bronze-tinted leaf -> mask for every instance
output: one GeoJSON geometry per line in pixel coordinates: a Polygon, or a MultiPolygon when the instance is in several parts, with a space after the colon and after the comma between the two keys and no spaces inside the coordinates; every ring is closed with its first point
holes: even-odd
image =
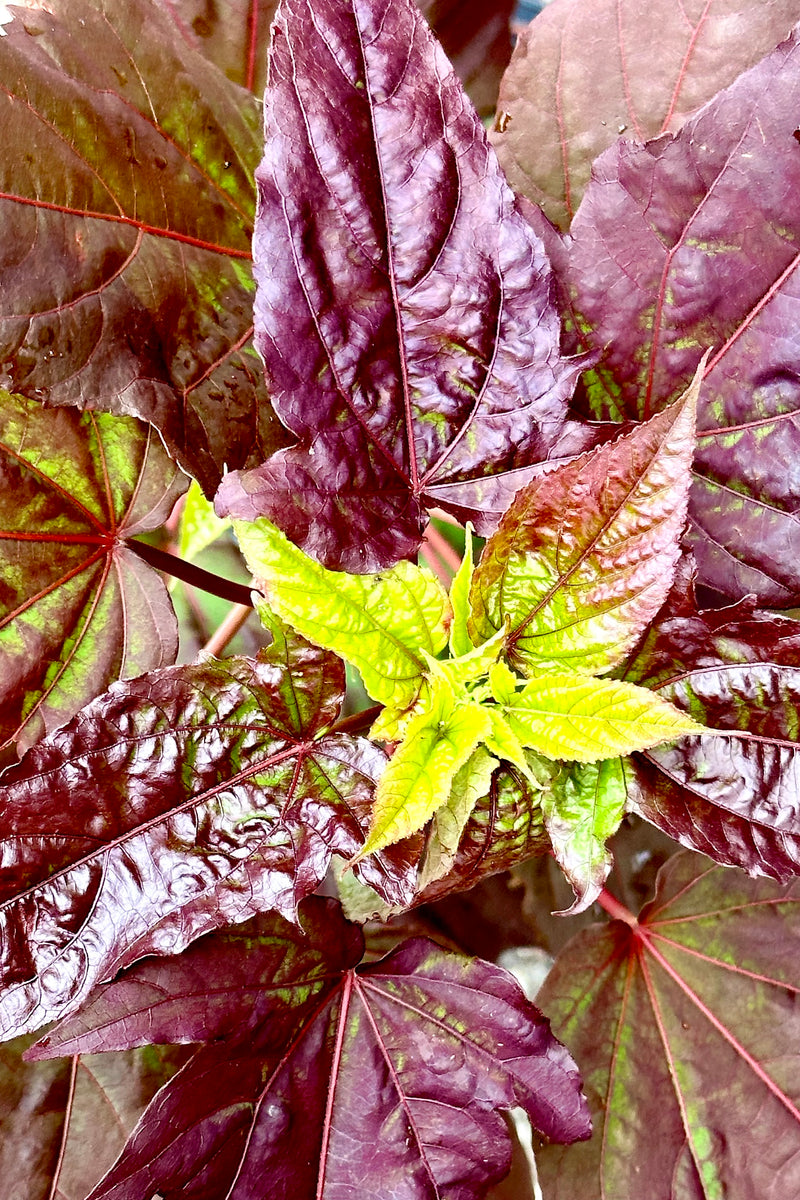
{"type": "Polygon", "coordinates": [[[800,1],[791,0],[648,0],[553,0],[521,34],[502,83],[492,141],[513,188],[542,206],[552,222],[566,230],[587,186],[592,161],[621,136],[642,141],[679,128],[683,121],[772,49],[800,18],[800,1]]]}
{"type": "Polygon", "coordinates": [[[116,679],[127,679],[175,661],[178,628],[167,592],[160,578],[125,543],[125,538],[159,527],[189,482],[167,455],[156,432],[133,418],[70,410],[53,411],[0,391],[0,740],[4,748],[15,743],[21,752],[58,726],[116,679]]]}
{"type": "Polygon", "coordinates": [[[0,38],[0,125],[4,133],[0,166],[0,383],[15,392],[56,405],[71,405],[136,415],[154,423],[181,464],[213,492],[224,468],[258,460],[282,442],[265,395],[261,369],[251,341],[253,284],[249,262],[260,123],[257,103],[192,52],[152,0],[54,0],[45,7],[19,10],[0,38]]]}
{"type": "Polygon", "coordinates": [[[614,902],[610,907],[625,919],[580,933],[560,955],[538,999],[582,1067],[594,1123],[594,1138],[579,1148],[546,1147],[536,1154],[543,1191],[548,1200],[708,1200],[712,1197],[758,1200],[795,1196],[800,1190],[800,1007],[800,901],[797,884],[784,887],[715,866],[699,856],[680,854],[661,871],[656,897],[637,920],[614,902]]]}
{"type": "Polygon", "coordinates": [[[246,520],[268,515],[295,542],[330,568],[359,572],[375,570],[416,553],[430,505],[471,518],[480,533],[489,530],[557,436],[579,366],[559,355],[559,326],[552,303],[550,269],[541,243],[517,209],[478,118],[412,0],[383,0],[367,5],[348,0],[285,0],[274,27],[265,111],[266,155],[257,173],[259,205],[255,236],[256,336],[275,409],[301,446],[280,452],[254,471],[227,475],[217,496],[218,512],[246,520]]]}

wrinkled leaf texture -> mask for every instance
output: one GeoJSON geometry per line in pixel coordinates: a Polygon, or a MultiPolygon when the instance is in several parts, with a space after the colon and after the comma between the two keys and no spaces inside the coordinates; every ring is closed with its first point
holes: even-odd
{"type": "MultiPolygon", "coordinates": [[[[299,901],[319,886],[333,852],[352,858],[364,841],[374,784],[385,762],[385,753],[365,739],[327,731],[335,719],[343,696],[344,672],[340,661],[300,641],[277,640],[258,660],[232,659],[151,673],[127,685],[117,684],[7,772],[0,790],[2,869],[0,873],[0,1031],[6,1037],[29,1030],[76,1006],[96,983],[146,954],[174,953],[206,931],[273,908],[293,918],[299,901]]],[[[413,886],[413,864],[396,855],[386,869],[380,856],[360,863],[361,878],[398,903],[413,886]]]]}
{"type": "Polygon", "coordinates": [[[0,40],[0,125],[4,133],[0,168],[0,371],[3,387],[37,400],[136,415],[157,425],[176,459],[212,493],[225,466],[243,466],[251,453],[255,463],[285,441],[267,401],[260,365],[251,341],[253,285],[250,263],[255,168],[259,153],[259,115],[257,103],[185,44],[171,20],[150,0],[55,0],[46,7],[21,7],[0,40]]]}
{"type": "Polygon", "coordinates": [[[592,161],[621,135],[642,141],[679,128],[683,121],[786,37],[800,17],[799,0],[648,0],[553,0],[519,36],[510,65],[503,78],[491,140],[512,187],[542,207],[552,222],[567,230],[588,183],[592,161]]]}
{"type": "Polygon", "coordinates": [[[490,964],[446,952],[423,938],[406,942],[381,962],[354,970],[364,950],[360,930],[342,920],[335,903],[314,897],[305,903],[301,915],[309,940],[277,917],[261,918],[257,932],[224,937],[226,953],[206,952],[202,942],[169,962],[145,963],[102,990],[86,1010],[51,1036],[48,1054],[95,1043],[124,1047],[156,1037],[191,1041],[214,1038],[157,1098],[140,1123],[119,1161],[90,1197],[106,1200],[156,1192],[168,1199],[226,1195],[248,1200],[264,1196],[297,1200],[372,1196],[396,1200],[430,1200],[445,1193],[457,1200],[478,1199],[510,1166],[510,1144],[499,1110],[519,1103],[545,1136],[572,1139],[589,1135],[577,1069],[511,976],[490,964]]]}
{"type": "Polygon", "coordinates": [[[799,602],[800,525],[797,514],[800,494],[797,379],[800,218],[795,200],[800,186],[800,147],[795,136],[800,95],[800,49],[796,34],[684,124],[675,138],[668,135],[642,146],[623,141],[601,155],[560,259],[560,285],[572,331],[571,349],[602,348],[604,355],[575,400],[585,415],[615,419],[647,417],[670,403],[685,388],[704,352],[711,349],[698,402],[698,435],[688,532],[703,582],[732,599],[751,592],[771,606],[790,606],[799,602]]]}
{"type": "Polygon", "coordinates": [[[679,540],[685,518],[694,438],[696,387],[692,386],[682,401],[616,439],[551,470],[521,489],[485,547],[471,584],[469,631],[476,642],[484,641],[508,624],[506,655],[517,671],[529,677],[541,669],[572,670],[589,674],[605,672],[618,664],[656,614],[668,593],[679,554],[679,540]]]}
{"type": "MultiPolygon", "coordinates": [[[[233,81],[261,95],[266,84],[267,55],[271,23],[277,9],[277,0],[217,0],[213,5],[204,0],[159,0],[160,7],[171,16],[181,34],[193,48],[214,62],[233,81]]],[[[501,76],[511,54],[509,22],[514,5],[512,0],[502,0],[488,7],[482,0],[420,0],[419,5],[480,114],[489,113],[494,109],[501,76]]]]}
{"type": "Polygon", "coordinates": [[[475,111],[411,0],[285,0],[274,26],[265,108],[266,154],[257,174],[259,202],[255,236],[256,336],[275,410],[301,445],[278,453],[255,471],[227,475],[216,498],[219,513],[246,520],[268,515],[297,544],[329,568],[371,572],[416,553],[430,505],[472,519],[479,533],[488,531],[557,436],[578,367],[560,357],[558,320],[551,299],[551,273],[541,242],[518,212],[475,111]]]}
{"type": "Polygon", "coordinates": [[[149,1046],[113,1055],[83,1056],[50,1061],[24,1062],[21,1057],[32,1039],[26,1036],[0,1046],[0,1170],[4,1200],[84,1200],[121,1151],[126,1139],[154,1095],[190,1056],[189,1048],[149,1046]]]}
{"type": "Polygon", "coordinates": [[[714,735],[691,736],[669,747],[658,747],[632,756],[629,774],[629,807],[676,839],[722,863],[783,881],[800,872],[800,733],[797,714],[800,707],[800,622],[755,609],[751,600],[722,609],[698,611],[685,565],[667,604],[626,669],[625,678],[650,688],[719,732],[714,735]]]}
{"type": "Polygon", "coordinates": [[[5,749],[14,743],[20,752],[65,722],[110,684],[173,663],[178,647],[177,623],[162,579],[125,544],[125,538],[160,527],[188,482],[167,455],[156,432],[135,419],[72,410],[50,411],[38,404],[0,391],[0,742],[5,749]]]}
{"type": "Polygon", "coordinates": [[[797,883],[784,887],[717,867],[701,857],[684,853],[672,858],[660,875],[656,896],[634,926],[618,921],[580,933],[563,951],[537,999],[581,1065],[596,1131],[590,1143],[564,1151],[553,1146],[536,1153],[542,1187],[546,1200],[642,1200],[706,1200],[722,1196],[745,1200],[783,1200],[800,1192],[800,1158],[797,1153],[800,1124],[800,1027],[797,997],[800,986],[800,902],[797,883]]]}

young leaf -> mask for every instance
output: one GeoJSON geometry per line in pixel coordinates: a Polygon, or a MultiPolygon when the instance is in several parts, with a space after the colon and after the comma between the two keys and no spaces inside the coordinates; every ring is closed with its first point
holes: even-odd
{"type": "Polygon", "coordinates": [[[544,1194],[551,1200],[604,1196],[620,1200],[728,1197],[744,1200],[795,1196],[800,1188],[798,1079],[800,1063],[800,1026],[797,996],[800,991],[800,901],[797,884],[784,888],[719,868],[698,856],[680,853],[661,872],[656,898],[636,923],[631,917],[583,932],[561,953],[538,998],[583,1068],[596,1131],[591,1141],[574,1151],[545,1146],[536,1156],[544,1194]]]}
{"type": "Polygon", "coordinates": [[[388,706],[404,709],[417,698],[427,665],[421,651],[436,655],[447,645],[447,630],[452,612],[443,587],[431,572],[406,561],[381,574],[365,576],[329,571],[298,549],[270,522],[263,519],[253,523],[234,521],[234,529],[247,563],[266,600],[256,608],[272,610],[311,641],[337,653],[358,668],[370,697],[388,706]]]}
{"type": "Polygon", "coordinates": [[[439,505],[486,532],[556,439],[580,364],[562,359],[550,293],[551,271],[540,241],[517,210],[480,122],[412,0],[379,0],[366,6],[350,0],[284,0],[274,26],[265,107],[266,153],[257,174],[259,205],[254,248],[257,281],[256,334],[276,412],[301,442],[250,473],[227,475],[217,496],[218,512],[249,521],[267,515],[296,543],[330,568],[361,572],[380,569],[417,552],[428,506],[439,505]]]}
{"type": "MultiPolygon", "coordinates": [[[[34,1027],[76,1006],[95,984],[144,955],[173,953],[207,930],[274,908],[293,918],[299,901],[319,886],[333,852],[351,859],[363,845],[374,785],[387,759],[380,749],[363,739],[327,731],[337,716],[345,681],[341,662],[303,642],[278,640],[256,661],[235,658],[151,673],[127,685],[119,684],[84,709],[67,727],[34,747],[20,764],[4,774],[0,791],[0,920],[5,931],[0,952],[0,1034],[7,1037],[34,1027]]],[[[367,860],[358,867],[364,879],[395,903],[411,895],[415,871],[398,872],[396,863],[367,860]]]]}
{"type": "Polygon", "coordinates": [[[469,596],[474,569],[473,556],[473,535],[472,526],[468,523],[466,528],[464,552],[460,566],[452,582],[449,593],[453,614],[449,638],[449,645],[451,656],[456,657],[467,654],[474,648],[467,626],[470,613],[469,596]]]}
{"type": "Polygon", "coordinates": [[[485,641],[508,622],[507,656],[517,670],[530,676],[543,666],[593,673],[604,672],[617,665],[658,611],[671,584],[685,514],[694,441],[694,413],[698,378],[680,402],[630,433],[577,458],[533,481],[518,494],[494,536],[487,542],[472,581],[470,631],[475,642],[485,641]]]}
{"type": "Polygon", "coordinates": [[[64,723],[115,679],[126,679],[173,662],[177,649],[177,623],[163,582],[124,542],[125,537],[157,528],[165,520],[188,481],[168,457],[157,434],[134,419],[68,410],[55,412],[0,390],[0,564],[4,576],[0,598],[0,742],[5,748],[14,742],[21,753],[41,737],[64,723]]]}
{"type": "Polygon", "coordinates": [[[556,859],[575,890],[576,901],[567,912],[573,914],[585,911],[598,897],[613,865],[613,857],[606,846],[607,840],[617,831],[625,811],[627,796],[625,770],[619,757],[592,763],[574,765],[555,779],[551,787],[542,791],[541,804],[545,826],[556,859]]]}
{"type": "MultiPolygon", "coordinates": [[[[646,689],[632,684],[565,673],[547,673],[532,679],[502,712],[522,745],[550,758],[590,763],[705,731],[694,719],[646,689]]],[[[707,733],[707,740],[712,741],[714,736],[707,733]]]]}
{"type": "Polygon", "coordinates": [[[560,282],[572,329],[571,348],[603,350],[601,363],[587,377],[578,402],[584,413],[613,419],[647,417],[668,405],[685,388],[705,350],[714,347],[703,372],[689,532],[703,582],[731,598],[754,592],[764,604],[786,606],[800,602],[797,463],[800,455],[797,415],[795,330],[800,215],[792,200],[800,188],[800,166],[795,115],[800,99],[800,46],[797,33],[689,120],[674,139],[666,136],[643,147],[623,141],[600,157],[575,222],[560,282]]]}
{"type": "Polygon", "coordinates": [[[511,65],[503,77],[492,141],[512,187],[544,208],[551,221],[566,230],[588,183],[592,161],[621,135],[642,141],[679,128],[683,121],[772,49],[800,18],[799,0],[717,0],[678,4],[669,0],[572,0],[547,6],[518,38],[511,65]]]}
{"type": "Polygon", "coordinates": [[[491,719],[486,707],[457,695],[444,679],[433,677],[425,704],[410,719],[401,742],[382,775],[376,792],[370,834],[360,854],[370,854],[420,830],[448,799],[454,777],[491,730],[491,719]]]}
{"type": "Polygon", "coordinates": [[[187,493],[180,521],[177,550],[181,559],[190,560],[196,557],[230,528],[230,522],[217,517],[212,505],[204,496],[198,484],[193,480],[187,493]]]}
{"type": "Polygon", "coordinates": [[[797,780],[800,769],[800,737],[797,714],[800,707],[800,623],[753,609],[752,601],[718,610],[698,611],[692,593],[682,578],[663,612],[626,671],[626,678],[646,686],[716,729],[715,735],[685,739],[672,747],[658,747],[632,757],[629,778],[631,808],[687,846],[703,851],[719,862],[742,867],[749,872],[784,880],[800,872],[800,833],[797,829],[797,780]]]}
{"type": "Polygon", "coordinates": [[[151,1046],[114,1055],[84,1056],[45,1062],[24,1062],[22,1056],[31,1039],[26,1036],[0,1046],[0,1168],[6,1200],[76,1200],[87,1195],[119,1154],[127,1137],[152,1098],[189,1056],[187,1048],[151,1046]]]}
{"type": "MultiPolygon", "coordinates": [[[[242,964],[230,974],[225,964],[214,971],[213,984],[228,997],[221,1040],[204,1047],[159,1096],[141,1121],[118,1162],[91,1195],[91,1200],[120,1200],[123,1196],[159,1194],[167,1198],[268,1194],[278,1200],[313,1200],[324,1195],[363,1195],[366,1179],[370,1195],[416,1199],[445,1194],[476,1200],[509,1168],[510,1150],[506,1128],[497,1110],[521,1104],[535,1127],[550,1138],[584,1138],[589,1133],[577,1070],[511,976],[490,964],[446,952],[422,938],[407,942],[380,962],[354,970],[362,945],[359,932],[344,922],[331,902],[314,898],[303,908],[311,917],[312,940],[274,916],[248,945],[241,940],[242,964]],[[254,1013],[246,980],[248,969],[265,978],[264,955],[273,968],[280,961],[278,985],[259,995],[260,1009],[254,1013]],[[238,1018],[242,1029],[232,1037],[227,1032],[238,1018]]],[[[96,1005],[84,1011],[71,1041],[69,1024],[55,1038],[76,1048],[93,1039],[92,1027],[105,1026],[104,1040],[118,1046],[147,1037],[153,964],[144,964],[103,991],[96,1005]]],[[[155,1017],[159,1036],[196,1037],[202,1030],[209,979],[191,963],[181,979],[182,957],[157,984],[164,1003],[155,1017]]],[[[209,1031],[220,1033],[213,1006],[209,1031]]]]}
{"type": "Polygon", "coordinates": [[[252,338],[253,283],[249,267],[253,209],[253,174],[260,150],[259,105],[187,47],[170,19],[148,0],[54,0],[45,7],[18,9],[0,41],[4,154],[0,163],[0,259],[4,278],[0,306],[0,360],[5,388],[38,400],[136,415],[155,424],[178,461],[213,492],[224,468],[258,461],[285,441],[268,403],[252,338]]]}

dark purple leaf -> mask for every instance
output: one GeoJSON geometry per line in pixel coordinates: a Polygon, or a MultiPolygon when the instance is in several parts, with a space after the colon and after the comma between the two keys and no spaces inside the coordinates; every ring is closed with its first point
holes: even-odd
{"type": "MultiPolygon", "coordinates": [[[[271,23],[277,9],[277,0],[195,0],[158,0],[159,6],[172,17],[179,32],[191,46],[217,65],[232,80],[261,96],[266,83],[267,54],[271,23]]],[[[482,0],[420,0],[419,7],[426,16],[477,109],[483,114],[494,110],[501,75],[511,55],[509,20],[514,6],[512,0],[502,0],[488,7],[482,0]]]]}
{"type": "Polygon", "coordinates": [[[667,135],[644,146],[623,142],[602,154],[572,227],[573,241],[559,275],[572,332],[571,348],[603,350],[603,360],[587,377],[578,401],[584,413],[615,419],[645,417],[665,407],[685,388],[705,350],[711,350],[698,405],[698,438],[688,540],[698,556],[701,581],[732,598],[754,591],[763,603],[784,606],[799,602],[800,526],[796,517],[800,498],[796,320],[800,218],[795,200],[800,188],[800,146],[795,136],[800,95],[800,49],[795,35],[685,124],[675,138],[667,135]]]}
{"type": "Polygon", "coordinates": [[[560,357],[558,322],[551,301],[551,273],[541,244],[517,209],[478,119],[412,0],[285,0],[275,25],[265,106],[266,153],[258,172],[259,212],[255,237],[257,339],[276,411],[301,445],[279,453],[253,472],[227,475],[217,496],[218,511],[245,520],[268,515],[298,544],[329,567],[364,572],[415,554],[430,505],[471,517],[480,533],[489,530],[528,476],[523,469],[544,458],[558,433],[579,366],[560,357]]]}
{"type": "Polygon", "coordinates": [[[621,135],[644,140],[679,128],[685,119],[785,38],[800,15],[799,0],[648,0],[559,0],[548,5],[519,37],[510,67],[503,77],[492,140],[512,187],[540,205],[555,223],[566,230],[587,186],[592,161],[621,135]]]}
{"type": "Polygon", "coordinates": [[[173,662],[178,646],[177,624],[164,583],[125,543],[125,538],[160,527],[188,482],[168,456],[156,432],[133,419],[69,410],[55,412],[0,391],[0,678],[0,743],[4,749],[15,743],[20,752],[63,723],[116,679],[126,679],[173,662]]]}
{"type": "Polygon", "coordinates": [[[657,895],[637,922],[622,909],[626,919],[580,933],[559,957],[538,998],[583,1069],[595,1130],[592,1141],[575,1148],[544,1147],[536,1156],[546,1200],[613,1200],[707,1200],[716,1196],[740,1200],[781,1200],[799,1194],[800,1078],[800,899],[797,884],[783,888],[770,881],[753,881],[693,855],[680,854],[661,871],[657,895]]]}
{"type": "Polygon", "coordinates": [[[156,424],[177,459],[213,492],[224,467],[256,462],[285,441],[267,403],[260,365],[251,342],[253,283],[249,266],[255,168],[259,152],[259,111],[255,100],[215,71],[183,42],[172,23],[151,0],[54,0],[45,8],[19,9],[0,39],[0,117],[4,150],[0,164],[0,385],[37,400],[137,415],[156,424]]]}
{"type": "MultiPolygon", "coordinates": [[[[200,1013],[208,988],[227,990],[229,1013],[220,1023],[211,1000],[210,1031],[228,1033],[237,1016],[243,1023],[238,1036],[205,1047],[161,1094],[144,1116],[118,1163],[91,1196],[96,1200],[157,1193],[167,1199],[229,1195],[311,1200],[324,1196],[402,1200],[429,1200],[445,1194],[455,1200],[475,1200],[509,1168],[510,1143],[499,1109],[522,1105],[541,1134],[556,1139],[586,1137],[589,1132],[576,1068],[511,976],[490,964],[446,952],[423,938],[407,942],[379,963],[353,970],[363,948],[360,931],[344,922],[334,904],[313,897],[301,911],[311,935],[307,943],[295,928],[273,916],[250,942],[240,937],[241,964],[209,958],[207,968],[197,965],[198,946],[172,964],[157,964],[168,972],[157,981],[164,1001],[155,1018],[160,1035],[195,1036],[202,1024],[200,1013]],[[267,980],[282,952],[279,978],[258,999],[259,1013],[242,981],[248,971],[267,980]]],[[[106,1044],[121,1045],[147,1037],[152,964],[140,964],[55,1035],[53,1049],[94,1043],[93,1025],[106,1044]]]]}
{"type": "Polygon", "coordinates": [[[624,674],[626,679],[648,687],[721,733],[683,738],[679,742],[632,755],[629,777],[629,807],[683,843],[706,853],[719,862],[744,868],[749,872],[784,880],[800,872],[800,826],[797,819],[800,790],[800,732],[797,715],[800,704],[800,623],[754,609],[752,601],[717,610],[698,611],[685,568],[675,591],[624,674]]]}
{"type": "MultiPolygon", "coordinates": [[[[385,752],[364,739],[327,731],[338,713],[345,678],[341,662],[299,640],[277,639],[258,660],[232,659],[151,673],[127,685],[118,684],[82,711],[68,726],[36,746],[4,776],[0,790],[0,946],[3,993],[0,999],[0,1029],[5,1037],[34,1027],[76,1006],[94,985],[144,955],[173,953],[204,932],[273,908],[293,918],[299,901],[319,886],[333,851],[349,859],[363,846],[374,784],[385,762],[385,752]]],[[[362,878],[395,903],[411,892],[414,874],[375,856],[363,862],[362,878]]]]}

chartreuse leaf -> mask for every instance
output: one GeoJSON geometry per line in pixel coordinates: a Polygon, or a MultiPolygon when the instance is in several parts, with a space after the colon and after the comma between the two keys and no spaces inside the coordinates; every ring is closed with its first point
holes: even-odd
{"type": "Polygon", "coordinates": [[[309,640],[340,655],[359,670],[370,697],[390,707],[405,708],[417,698],[427,666],[422,650],[434,656],[445,647],[452,608],[443,587],[430,571],[405,561],[386,571],[371,575],[355,575],[327,570],[294,545],[266,518],[253,522],[234,521],[235,531],[248,566],[265,597],[264,604],[309,640]]]}
{"type": "Polygon", "coordinates": [[[454,657],[468,654],[474,647],[467,625],[470,613],[469,596],[474,570],[472,524],[467,522],[466,528],[464,552],[460,566],[452,582],[449,595],[453,611],[449,640],[450,653],[454,657]]]}
{"type": "Polygon", "coordinates": [[[604,844],[617,830],[624,814],[627,797],[626,781],[621,758],[612,758],[593,763],[578,763],[553,780],[552,787],[542,792],[541,805],[546,829],[557,861],[575,889],[576,901],[568,911],[572,914],[583,911],[591,905],[599,894],[613,864],[613,857],[604,844]]]}
{"type": "Polygon", "coordinates": [[[693,448],[698,375],[684,396],[669,409],[629,433],[542,476],[521,490],[486,546],[472,581],[470,633],[476,643],[486,641],[508,622],[507,657],[518,672],[530,676],[543,667],[603,674],[618,664],[656,614],[669,589],[679,553],[679,540],[685,520],[693,448]]]}
{"type": "Polygon", "coordinates": [[[710,732],[690,717],[648,690],[625,682],[599,679],[565,672],[544,674],[532,680],[504,706],[504,714],[510,727],[522,744],[552,759],[590,763],[692,734],[710,732]]]}
{"type": "Polygon", "coordinates": [[[193,480],[186,495],[178,532],[178,552],[181,558],[188,560],[194,559],[231,527],[231,521],[217,517],[211,502],[206,499],[196,480],[193,480]]]}
{"type": "Polygon", "coordinates": [[[574,1153],[545,1145],[536,1154],[543,1194],[550,1200],[784,1200],[800,1196],[800,1096],[800,886],[797,880],[786,886],[717,866],[700,855],[681,853],[671,858],[659,875],[655,900],[636,918],[610,897],[609,909],[622,919],[585,929],[559,956],[537,999],[582,1067],[594,1124],[593,1138],[574,1153]]]}
{"type": "Polygon", "coordinates": [[[484,707],[456,692],[440,677],[433,677],[430,683],[429,699],[409,721],[404,738],[383,773],[376,791],[370,833],[359,857],[383,848],[421,829],[447,801],[455,774],[468,760],[490,731],[492,720],[484,707]]]}

